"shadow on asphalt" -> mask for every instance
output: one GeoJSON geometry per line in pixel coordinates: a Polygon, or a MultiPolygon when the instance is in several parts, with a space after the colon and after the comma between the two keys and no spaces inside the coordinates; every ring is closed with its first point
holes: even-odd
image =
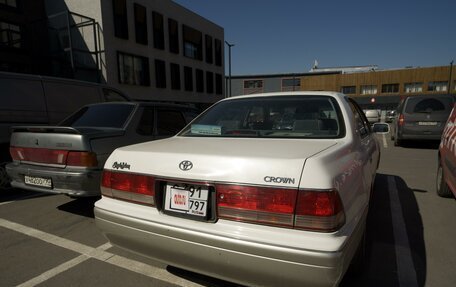
{"type": "Polygon", "coordinates": [[[403,179],[395,175],[377,174],[374,190],[368,217],[367,230],[367,264],[360,274],[356,275],[348,273],[339,286],[388,286],[392,287],[397,286],[424,286],[426,281],[426,252],[425,248],[422,221],[417,202],[413,190],[409,188],[403,179]],[[405,247],[396,242],[394,237],[391,207],[391,202],[388,183],[388,177],[393,177],[396,184],[397,191],[401,207],[413,263],[413,267],[416,274],[416,284],[410,285],[410,281],[403,282],[399,279],[396,258],[396,248],[401,248],[405,247]]]}
{"type": "Polygon", "coordinates": [[[7,188],[9,189],[4,189],[0,190],[0,203],[4,202],[26,200],[31,198],[40,197],[55,196],[52,194],[44,193],[32,191],[30,191],[14,188],[7,188]]]}
{"type": "Polygon", "coordinates": [[[406,148],[421,149],[432,149],[436,150],[439,148],[440,140],[436,141],[427,140],[425,141],[408,141],[404,140],[401,144],[400,147],[406,148]]]}
{"type": "Polygon", "coordinates": [[[59,210],[82,216],[93,218],[94,218],[94,204],[98,199],[99,201],[100,197],[89,197],[85,198],[78,198],[70,201],[57,207],[59,210]]]}
{"type": "MultiPolygon", "coordinates": [[[[387,178],[392,177],[395,183],[405,225],[414,270],[416,274],[417,287],[424,286],[426,281],[426,253],[423,234],[423,224],[414,192],[428,192],[424,190],[412,190],[400,176],[382,174],[377,174],[368,217],[367,230],[367,263],[358,275],[348,272],[341,282],[340,286],[409,286],[407,282],[400,281],[397,268],[396,249],[405,246],[399,246],[394,237],[390,193],[387,178]]],[[[168,266],[167,271],[175,275],[206,286],[236,287],[240,285],[209,277],[174,267],[168,266]]],[[[93,207],[98,197],[75,199],[59,206],[59,210],[87,217],[94,218],[93,207]]]]}

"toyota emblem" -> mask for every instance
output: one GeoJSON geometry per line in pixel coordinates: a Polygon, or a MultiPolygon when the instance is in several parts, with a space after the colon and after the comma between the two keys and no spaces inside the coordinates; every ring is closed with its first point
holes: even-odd
{"type": "Polygon", "coordinates": [[[191,169],[192,169],[193,165],[193,163],[192,162],[188,160],[186,160],[182,161],[179,165],[179,168],[183,171],[187,171],[191,169]]]}

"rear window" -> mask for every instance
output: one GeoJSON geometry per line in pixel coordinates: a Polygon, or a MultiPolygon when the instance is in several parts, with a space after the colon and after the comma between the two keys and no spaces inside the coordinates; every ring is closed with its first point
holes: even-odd
{"type": "Polygon", "coordinates": [[[411,113],[450,113],[454,101],[452,97],[427,98],[416,98],[410,97],[406,104],[405,112],[410,114],[411,113]]]}
{"type": "Polygon", "coordinates": [[[82,108],[61,123],[60,125],[64,126],[79,127],[94,127],[117,128],[123,128],[130,115],[135,107],[134,105],[116,104],[104,104],[102,105],[96,105],[86,106],[82,108]]]}
{"type": "Polygon", "coordinates": [[[339,106],[334,98],[325,96],[277,96],[275,97],[264,97],[239,99],[220,102],[208,110],[180,133],[181,136],[210,137],[289,138],[332,138],[341,137],[345,131],[339,106]]]}

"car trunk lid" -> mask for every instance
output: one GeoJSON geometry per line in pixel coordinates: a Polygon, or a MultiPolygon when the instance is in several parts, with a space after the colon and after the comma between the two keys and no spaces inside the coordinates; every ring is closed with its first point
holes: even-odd
{"type": "Polygon", "coordinates": [[[110,169],[136,172],[146,174],[152,174],[158,177],[207,182],[219,182],[291,187],[297,188],[306,159],[336,144],[337,140],[306,139],[289,139],[207,138],[175,137],[170,139],[151,142],[121,148],[115,151],[106,163],[105,168],[110,169]]]}
{"type": "Polygon", "coordinates": [[[55,165],[53,166],[64,168],[67,163],[67,159],[71,152],[79,152],[78,156],[82,155],[86,156],[91,150],[90,141],[95,138],[119,136],[123,134],[124,130],[118,129],[88,128],[79,128],[56,126],[20,126],[12,128],[12,134],[10,144],[10,148],[11,154],[14,160],[32,164],[45,165],[55,165]]]}

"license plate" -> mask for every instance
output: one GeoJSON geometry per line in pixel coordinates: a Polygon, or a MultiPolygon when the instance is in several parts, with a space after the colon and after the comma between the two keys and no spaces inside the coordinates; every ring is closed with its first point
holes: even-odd
{"type": "Polygon", "coordinates": [[[44,187],[48,188],[52,188],[52,179],[48,178],[37,177],[29,176],[25,175],[24,180],[25,184],[30,185],[44,187]]]}
{"type": "Polygon", "coordinates": [[[418,122],[418,125],[423,126],[435,126],[439,123],[435,122],[418,122]]]}
{"type": "Polygon", "coordinates": [[[207,186],[177,183],[168,183],[166,186],[165,204],[164,205],[165,210],[183,214],[205,217],[207,213],[208,207],[208,197],[209,191],[207,186]]]}

